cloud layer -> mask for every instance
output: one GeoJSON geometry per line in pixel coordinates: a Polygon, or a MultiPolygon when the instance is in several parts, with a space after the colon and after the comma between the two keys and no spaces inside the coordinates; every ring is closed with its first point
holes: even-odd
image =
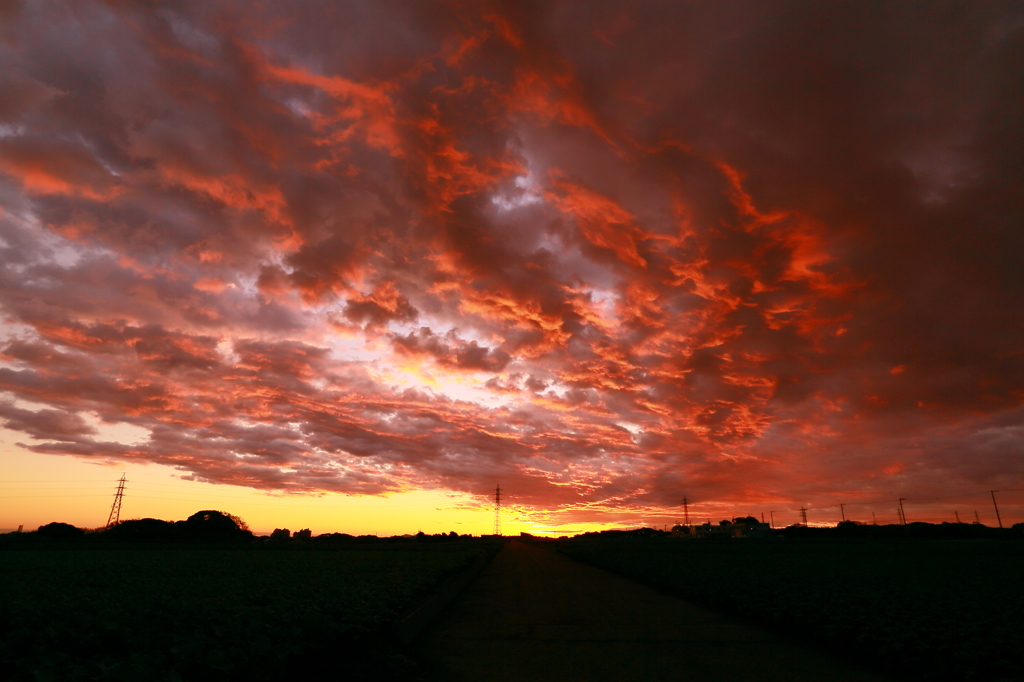
{"type": "Polygon", "coordinates": [[[1014,3],[895,6],[854,3],[337,3],[111,2],[5,3],[0,45],[0,184],[2,347],[0,418],[35,452],[168,464],[200,479],[267,489],[375,494],[414,487],[482,493],[499,480],[521,507],[580,520],[615,511],[675,506],[684,493],[697,500],[809,504],[996,486],[1024,488],[1024,166],[1024,11],[1014,3]],[[133,445],[102,441],[83,414],[146,429],[149,439],[133,445]]]}

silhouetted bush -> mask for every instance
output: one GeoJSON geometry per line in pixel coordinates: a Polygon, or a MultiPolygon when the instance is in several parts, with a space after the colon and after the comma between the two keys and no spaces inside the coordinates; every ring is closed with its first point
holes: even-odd
{"type": "Polygon", "coordinates": [[[194,514],[184,521],[180,521],[174,524],[176,534],[181,540],[204,542],[225,542],[247,540],[252,539],[253,535],[239,518],[223,512],[211,510],[204,510],[194,514]]]}
{"type": "Polygon", "coordinates": [[[344,533],[328,533],[316,536],[313,541],[317,543],[330,544],[334,544],[349,543],[357,541],[357,537],[344,533]]]}
{"type": "Polygon", "coordinates": [[[640,528],[628,530],[614,529],[599,531],[590,531],[576,537],[583,537],[613,539],[638,538],[658,537],[670,535],[664,531],[652,528],[640,528]]]}
{"type": "Polygon", "coordinates": [[[159,542],[173,541],[176,537],[174,523],[162,520],[150,518],[123,521],[105,530],[101,533],[105,540],[124,542],[159,542]]]}
{"type": "Polygon", "coordinates": [[[993,528],[979,524],[951,523],[932,524],[920,522],[906,524],[872,525],[845,520],[834,527],[816,527],[792,526],[776,531],[776,535],[783,537],[803,539],[815,538],[819,539],[840,538],[937,539],[1008,539],[1014,537],[1020,537],[1021,533],[1010,529],[993,528]]]}
{"type": "Polygon", "coordinates": [[[85,531],[70,524],[59,522],[53,522],[45,525],[40,526],[36,532],[38,538],[50,540],[72,540],[81,538],[85,535],[85,531]]]}

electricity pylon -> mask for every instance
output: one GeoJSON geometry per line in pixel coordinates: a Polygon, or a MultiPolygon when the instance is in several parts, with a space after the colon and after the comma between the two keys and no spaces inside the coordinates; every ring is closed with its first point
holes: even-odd
{"type": "Polygon", "coordinates": [[[119,523],[119,517],[123,496],[124,488],[126,481],[125,474],[122,474],[122,477],[119,482],[106,526],[108,528],[119,523]]]}
{"type": "Polygon", "coordinates": [[[500,485],[495,488],[495,513],[493,534],[501,536],[501,518],[500,514],[501,507],[500,503],[501,497],[501,490],[500,485]]]}

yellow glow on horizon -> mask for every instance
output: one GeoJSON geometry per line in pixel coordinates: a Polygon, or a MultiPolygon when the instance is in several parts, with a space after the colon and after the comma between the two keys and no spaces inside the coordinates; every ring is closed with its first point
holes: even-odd
{"type": "MultiPolygon", "coordinates": [[[[492,534],[494,513],[486,492],[479,497],[449,491],[417,490],[381,496],[356,496],[333,493],[318,495],[285,495],[232,486],[183,480],[179,470],[156,464],[113,463],[29,452],[17,446],[13,439],[21,435],[0,428],[0,532],[8,532],[22,526],[27,532],[56,520],[84,528],[99,528],[107,521],[118,480],[123,472],[128,477],[121,510],[121,520],[146,517],[177,521],[203,509],[214,509],[240,516],[256,534],[268,533],[277,528],[310,529],[314,535],[333,532],[384,536],[423,533],[492,534]]],[[[559,524],[546,520],[531,520],[532,513],[511,507],[502,512],[502,532],[506,535],[530,534],[559,536],[609,528],[616,524],[591,522],[559,524]]]]}
{"type": "MultiPolygon", "coordinates": [[[[9,532],[21,526],[28,532],[54,520],[85,528],[101,528],[107,521],[119,477],[124,473],[127,479],[120,519],[147,518],[182,520],[198,511],[212,508],[241,517],[257,535],[284,528],[294,531],[307,528],[315,535],[334,532],[362,535],[392,536],[423,532],[429,534],[455,532],[461,535],[480,535],[493,533],[494,514],[489,484],[477,496],[445,490],[412,490],[384,496],[325,494],[281,494],[242,487],[185,480],[179,470],[164,465],[84,459],[69,456],[37,454],[16,445],[26,436],[0,427],[0,532],[9,532]]],[[[511,536],[526,532],[534,535],[558,537],[613,528],[672,525],[664,510],[606,513],[607,521],[579,520],[579,512],[523,508],[513,503],[502,509],[502,534],[511,536]]],[[[105,437],[113,437],[118,426],[106,425],[105,437]]],[[[130,441],[140,434],[127,431],[119,435],[130,441]]]]}
{"type": "Polygon", "coordinates": [[[118,477],[125,473],[128,481],[121,509],[121,520],[148,517],[179,521],[202,509],[217,509],[241,517],[255,533],[268,533],[276,528],[311,529],[314,534],[341,532],[356,535],[455,532],[462,534],[490,533],[493,515],[487,508],[477,509],[471,496],[435,491],[414,491],[381,497],[334,494],[312,495],[285,495],[238,487],[183,480],[179,471],[162,465],[123,463],[112,465],[63,456],[38,455],[4,443],[0,471],[0,533],[22,525],[28,531],[55,520],[86,528],[102,527],[107,521],[118,477]]]}

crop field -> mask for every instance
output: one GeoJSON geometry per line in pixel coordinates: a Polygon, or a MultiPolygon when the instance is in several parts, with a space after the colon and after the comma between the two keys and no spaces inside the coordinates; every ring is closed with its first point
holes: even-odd
{"type": "Polygon", "coordinates": [[[692,601],[738,615],[904,679],[927,681],[1020,681],[1024,661],[1024,541],[869,540],[741,540],[713,541],[656,538],[636,540],[569,539],[558,541],[558,548],[573,558],[622,574],[692,601]]]}
{"type": "Polygon", "coordinates": [[[90,680],[254,680],[331,675],[337,679],[409,679],[414,665],[393,643],[390,628],[401,612],[419,601],[433,586],[485,550],[472,541],[428,546],[379,547],[297,551],[250,548],[79,548],[0,551],[0,667],[6,679],[39,681],[90,680]]]}

